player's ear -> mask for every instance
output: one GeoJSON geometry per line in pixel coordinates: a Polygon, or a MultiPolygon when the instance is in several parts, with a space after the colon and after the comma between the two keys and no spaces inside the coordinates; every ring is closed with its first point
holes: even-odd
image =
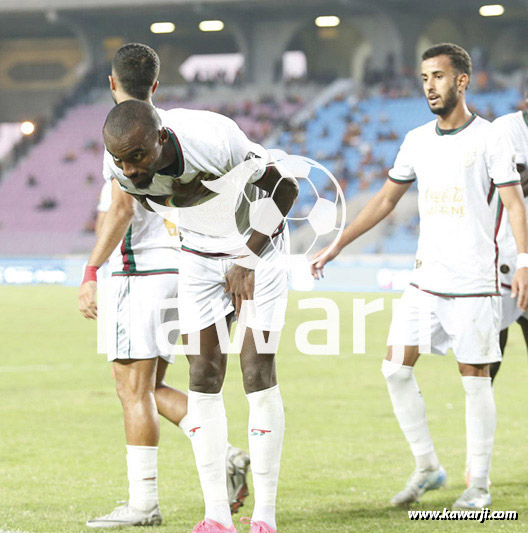
{"type": "Polygon", "coordinates": [[[159,80],[157,80],[154,84],[151,90],[151,94],[154,94],[157,89],[159,85],[159,80]]]}
{"type": "Polygon", "coordinates": [[[469,85],[469,78],[467,74],[463,73],[458,76],[457,85],[457,86],[460,91],[464,90],[468,90],[467,89],[469,85]]]}
{"type": "Polygon", "coordinates": [[[168,131],[166,128],[162,127],[159,132],[159,141],[160,145],[164,145],[170,138],[170,136],[168,131]]]}
{"type": "Polygon", "coordinates": [[[108,78],[111,91],[115,91],[116,90],[116,86],[115,81],[112,75],[109,75],[108,78]]]}

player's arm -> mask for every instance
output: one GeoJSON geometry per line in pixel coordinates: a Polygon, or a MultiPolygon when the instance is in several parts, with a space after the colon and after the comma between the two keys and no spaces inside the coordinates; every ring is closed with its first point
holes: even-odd
{"type": "MultiPolygon", "coordinates": [[[[276,166],[273,165],[268,167],[267,171],[262,178],[254,182],[252,185],[268,192],[279,210],[283,217],[286,217],[292,207],[299,192],[299,187],[296,179],[281,172],[276,166]]],[[[258,256],[269,242],[269,236],[262,234],[254,230],[246,244],[251,251],[258,256]]]]}
{"type": "MultiPolygon", "coordinates": [[[[270,165],[262,177],[251,184],[269,193],[283,217],[287,215],[296,199],[299,192],[298,182],[294,178],[283,173],[275,165],[270,165]]],[[[254,280],[254,270],[235,264],[226,275],[226,283],[225,292],[231,292],[235,310],[238,316],[243,300],[253,300],[254,280]]],[[[254,230],[247,241],[246,246],[253,255],[259,256],[269,242],[269,236],[254,230]]]]}
{"type": "Polygon", "coordinates": [[[107,261],[113,251],[125,235],[132,221],[134,214],[134,199],[120,188],[115,178],[112,182],[112,200],[111,205],[105,216],[97,241],[90,256],[86,270],[85,277],[79,291],[78,300],[78,307],[85,318],[97,319],[96,290],[96,270],[107,261]]]}
{"type": "Polygon", "coordinates": [[[371,229],[391,213],[403,195],[411,185],[413,181],[403,182],[398,182],[388,179],[378,193],[374,195],[356,217],[345,229],[339,240],[331,250],[329,247],[324,248],[315,254],[314,259],[320,258],[311,267],[312,275],[317,279],[323,276],[323,269],[325,264],[335,258],[346,246],[371,229]]]}
{"type": "Polygon", "coordinates": [[[508,213],[509,220],[516,243],[518,252],[517,269],[512,282],[512,298],[518,297],[518,307],[524,310],[528,309],[528,231],[526,217],[526,212],[521,185],[513,185],[511,186],[499,187],[500,198],[508,213]]]}

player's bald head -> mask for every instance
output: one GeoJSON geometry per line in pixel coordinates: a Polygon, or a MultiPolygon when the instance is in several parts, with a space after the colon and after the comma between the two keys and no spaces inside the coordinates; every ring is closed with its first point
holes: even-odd
{"type": "Polygon", "coordinates": [[[105,141],[112,139],[120,139],[133,133],[140,132],[145,136],[149,136],[158,133],[162,126],[161,119],[153,106],[145,102],[137,100],[127,100],[115,106],[109,113],[106,119],[103,129],[103,134],[105,141]]]}

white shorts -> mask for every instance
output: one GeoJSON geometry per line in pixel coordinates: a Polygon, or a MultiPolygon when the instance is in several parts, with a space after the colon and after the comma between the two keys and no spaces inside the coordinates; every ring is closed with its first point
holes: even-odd
{"type": "MultiPolygon", "coordinates": [[[[219,321],[234,311],[230,293],[225,293],[225,274],[233,264],[233,259],[213,257],[187,251],[183,248],[181,256],[180,271],[180,329],[182,333],[191,333],[200,331],[219,321]]],[[[248,306],[248,316],[239,318],[240,323],[252,329],[263,331],[281,331],[284,326],[289,282],[285,239],[282,235],[274,239],[275,247],[271,247],[263,256],[263,260],[258,262],[255,269],[254,301],[248,306]]]]}
{"type": "Polygon", "coordinates": [[[469,364],[486,364],[502,360],[499,343],[499,337],[501,296],[471,297],[442,297],[425,292],[409,285],[405,290],[399,303],[395,309],[386,345],[395,347],[410,346],[420,346],[420,352],[444,355],[452,348],[458,362],[469,364]]]}
{"type": "Polygon", "coordinates": [[[107,356],[109,361],[120,359],[151,359],[159,356],[171,363],[175,362],[173,346],[177,343],[179,333],[178,329],[169,327],[178,317],[177,297],[178,293],[178,275],[173,273],[141,276],[112,276],[110,280],[109,299],[107,310],[107,356]]]}

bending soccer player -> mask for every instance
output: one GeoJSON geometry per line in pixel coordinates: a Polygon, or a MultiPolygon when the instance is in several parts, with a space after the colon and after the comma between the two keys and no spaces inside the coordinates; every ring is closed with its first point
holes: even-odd
{"type": "MultiPolygon", "coordinates": [[[[96,318],[96,270],[110,257],[112,304],[109,310],[107,350],[116,378],[116,388],[124,409],[130,501],[107,515],[88,521],[88,527],[106,528],[130,525],[158,525],[161,521],[157,491],[157,449],[159,437],[158,412],[189,435],[190,426],[187,414],[187,394],[166,385],[164,379],[167,367],[174,359],[172,347],[158,345],[155,331],[165,322],[173,322],[177,317],[177,308],[162,309],[162,302],[178,296],[178,269],[180,258],[180,243],[175,226],[143,208],[133,197],[123,192],[114,179],[110,162],[111,157],[106,151],[103,172],[106,181],[98,208],[100,213],[105,213],[97,241],[88,263],[87,274],[79,292],[79,309],[86,318],[96,318]]],[[[155,51],[145,45],[129,44],[118,50],[113,61],[110,86],[115,103],[136,98],[152,104],[152,95],[158,86],[159,60],[155,51]]],[[[247,494],[246,477],[250,459],[243,450],[229,446],[227,456],[227,479],[230,505],[233,512],[238,510],[247,494]]],[[[180,194],[193,196],[196,192],[194,182],[181,190],[180,194]]],[[[173,331],[170,343],[176,343],[179,331],[173,331]]]]}
{"type": "Polygon", "coordinates": [[[416,461],[416,469],[402,491],[391,498],[392,505],[404,505],[419,501],[424,492],[441,487],[446,482],[446,473],[439,463],[428,428],[424,401],[414,376],[413,368],[422,351],[443,354],[453,348],[466,394],[467,447],[471,460],[471,483],[454,504],[453,508],[464,509],[482,508],[491,504],[488,481],[496,421],[496,415],[489,365],[501,359],[499,344],[500,296],[497,272],[495,236],[505,206],[518,250],[517,269],[512,281],[512,296],[517,297],[519,309],[528,307],[528,258],[526,216],[519,176],[513,163],[513,146],[493,124],[469,112],[465,100],[471,74],[471,60],[466,51],[457,45],[445,43],[431,47],[422,56],[422,83],[428,104],[437,119],[411,131],[406,136],[386,183],[345,230],[337,248],[322,256],[326,250],[319,251],[311,272],[318,279],[325,264],[332,259],[348,244],[373,227],[388,215],[413,182],[417,181],[419,194],[420,235],[412,283],[405,290],[393,317],[388,340],[388,354],[382,366],[395,414],[416,461]]]}
{"type": "MultiPolygon", "coordinates": [[[[528,349],[528,315],[515,305],[515,300],[511,298],[511,285],[516,263],[516,246],[511,227],[508,221],[504,216],[497,237],[499,249],[499,274],[501,283],[502,301],[502,315],[500,339],[501,354],[504,356],[508,335],[508,329],[510,325],[517,321],[521,327],[526,345],[528,349]]],[[[526,109],[528,102],[528,89],[525,94],[525,109],[520,111],[497,118],[494,122],[511,141],[515,151],[515,162],[521,177],[521,182],[526,205],[528,201],[528,116],[526,109]]],[[[502,362],[498,361],[491,365],[490,369],[491,377],[493,382],[502,362]]]]}
{"type": "Polygon", "coordinates": [[[188,414],[192,427],[192,443],[205,501],[205,518],[192,531],[215,533],[236,531],[230,516],[223,465],[227,443],[227,424],[221,390],[226,368],[226,318],[235,312],[246,329],[240,353],[244,387],[250,407],[248,431],[255,497],[255,506],[251,522],[251,533],[276,532],[275,508],[284,426],[284,412],[275,370],[275,347],[267,343],[283,328],[288,286],[287,268],[284,261],[286,238],[283,220],[297,196],[298,186],[294,178],[283,175],[275,165],[268,164],[268,154],[260,145],[250,142],[233,121],[216,113],[178,109],[159,115],[154,108],[141,102],[129,101],[116,106],[108,115],[103,132],[106,148],[113,156],[118,180],[125,191],[138,197],[151,197],[161,204],[189,206],[197,200],[181,202],[178,193],[181,186],[194,181],[211,180],[211,184],[228,185],[239,169],[250,170],[242,195],[218,195],[205,187],[201,200],[200,230],[196,231],[186,209],[180,209],[180,227],[182,235],[182,256],[180,260],[180,327],[186,343],[199,331],[199,351],[188,355],[190,370],[188,414]],[[258,198],[272,199],[266,212],[278,211],[280,216],[272,235],[249,230],[250,201],[258,198]],[[219,228],[235,223],[236,232],[223,234],[219,228]],[[236,211],[223,210],[223,202],[236,204],[236,211]],[[257,339],[266,341],[266,347],[257,351],[257,339]],[[253,265],[241,266],[246,259],[253,265]],[[242,305],[251,299],[253,305],[242,305]]]}

